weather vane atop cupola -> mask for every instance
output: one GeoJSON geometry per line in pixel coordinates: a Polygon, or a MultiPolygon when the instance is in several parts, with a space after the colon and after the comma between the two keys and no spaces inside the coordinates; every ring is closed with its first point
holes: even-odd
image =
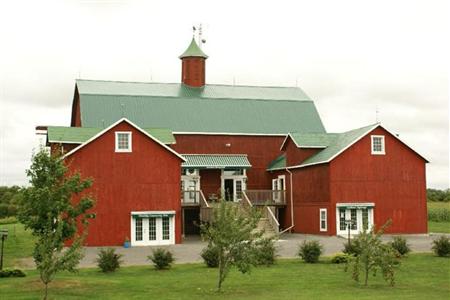
{"type": "Polygon", "coordinates": [[[192,27],[193,31],[193,37],[194,39],[197,31],[197,42],[199,47],[201,48],[202,46],[202,44],[206,43],[206,40],[202,38],[202,24],[199,24],[198,29],[198,31],[196,26],[194,26],[192,27]]]}

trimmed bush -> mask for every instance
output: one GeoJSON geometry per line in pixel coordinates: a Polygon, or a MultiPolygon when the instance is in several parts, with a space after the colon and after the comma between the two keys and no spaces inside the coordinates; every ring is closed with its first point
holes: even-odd
{"type": "Polygon", "coordinates": [[[256,256],[256,261],[257,265],[263,265],[267,266],[272,265],[275,263],[276,253],[276,249],[275,244],[273,239],[269,238],[264,238],[260,240],[256,243],[256,245],[258,250],[256,256]]]}
{"type": "Polygon", "coordinates": [[[98,266],[101,270],[101,271],[105,273],[112,272],[116,271],[120,266],[122,262],[121,258],[122,258],[123,255],[119,254],[116,253],[114,248],[109,248],[105,249],[100,249],[100,252],[98,253],[98,257],[96,260],[98,266]]]}
{"type": "Polygon", "coordinates": [[[392,239],[394,240],[388,243],[388,244],[402,256],[403,256],[409,253],[411,250],[408,244],[407,245],[407,240],[403,237],[397,236],[392,239]]]}
{"type": "Polygon", "coordinates": [[[152,261],[154,265],[155,268],[159,270],[163,269],[167,269],[170,268],[174,260],[173,255],[170,251],[163,248],[157,248],[152,250],[152,255],[148,256],[148,259],[152,261]]]}
{"type": "Polygon", "coordinates": [[[435,254],[441,257],[443,257],[450,256],[450,238],[446,236],[442,235],[437,239],[433,241],[432,249],[435,254]]]}
{"type": "Polygon", "coordinates": [[[18,222],[17,218],[13,216],[10,217],[0,218],[0,225],[13,224],[18,222]]]}
{"type": "Polygon", "coordinates": [[[3,269],[5,270],[0,270],[0,278],[13,277],[25,277],[26,275],[22,270],[18,269],[3,269]]]}
{"type": "Polygon", "coordinates": [[[356,256],[360,254],[361,252],[361,248],[358,241],[356,240],[352,240],[354,241],[347,242],[343,244],[344,246],[343,253],[346,254],[356,256]]]}
{"type": "Polygon", "coordinates": [[[347,263],[349,259],[349,254],[339,253],[335,255],[331,258],[331,263],[336,264],[343,264],[347,263]]]}
{"type": "Polygon", "coordinates": [[[211,268],[215,268],[218,267],[219,263],[218,257],[219,253],[218,249],[210,244],[208,244],[208,246],[203,249],[201,253],[201,257],[202,257],[207,267],[211,268]]]}
{"type": "Polygon", "coordinates": [[[307,263],[314,263],[318,262],[319,258],[322,253],[323,246],[317,241],[313,240],[315,241],[303,241],[299,248],[299,252],[298,255],[307,263]]]}

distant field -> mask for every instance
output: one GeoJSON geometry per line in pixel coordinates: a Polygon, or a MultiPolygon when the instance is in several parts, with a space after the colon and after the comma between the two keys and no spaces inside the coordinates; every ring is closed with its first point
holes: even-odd
{"type": "Polygon", "coordinates": [[[23,225],[20,223],[0,225],[0,229],[8,229],[9,234],[7,239],[5,240],[4,249],[4,267],[11,267],[13,266],[20,267],[20,259],[23,258],[32,256],[34,244],[34,239],[30,232],[25,230],[23,225]]]}
{"type": "Polygon", "coordinates": [[[450,202],[432,202],[427,202],[428,210],[428,231],[434,233],[450,233],[450,202]]]}

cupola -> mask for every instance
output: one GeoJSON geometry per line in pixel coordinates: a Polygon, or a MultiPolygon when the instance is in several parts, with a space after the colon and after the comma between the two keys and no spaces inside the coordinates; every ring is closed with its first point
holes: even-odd
{"type": "Polygon", "coordinates": [[[189,46],[182,55],[178,56],[182,61],[182,76],[181,81],[186,85],[193,87],[201,87],[205,85],[205,62],[208,57],[201,49],[196,42],[193,37],[189,46]]]}

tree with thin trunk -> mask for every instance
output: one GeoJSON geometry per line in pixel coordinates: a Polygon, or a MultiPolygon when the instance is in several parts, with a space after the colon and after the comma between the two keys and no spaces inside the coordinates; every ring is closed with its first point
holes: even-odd
{"type": "Polygon", "coordinates": [[[263,232],[256,230],[260,215],[254,208],[244,209],[236,204],[224,201],[221,201],[218,207],[214,208],[213,221],[209,224],[201,224],[202,237],[206,239],[211,247],[217,248],[218,258],[218,272],[217,291],[221,291],[222,285],[228,274],[232,266],[236,266],[239,271],[243,273],[249,272],[252,266],[255,266],[258,262],[259,245],[258,242],[262,236],[263,232]]]}
{"type": "Polygon", "coordinates": [[[385,230],[391,223],[390,220],[377,231],[373,227],[369,232],[365,229],[355,237],[352,243],[355,251],[350,257],[345,269],[345,271],[352,270],[352,278],[359,283],[361,273],[363,273],[364,279],[364,285],[367,286],[370,273],[374,275],[380,270],[384,278],[392,287],[395,283],[395,267],[399,265],[400,263],[395,251],[390,245],[382,243],[381,237],[385,230]]]}
{"type": "Polygon", "coordinates": [[[44,299],[48,297],[48,286],[57,272],[65,270],[72,272],[76,272],[76,267],[83,256],[82,249],[82,243],[87,231],[88,219],[95,216],[86,212],[93,207],[94,201],[91,197],[80,193],[92,185],[92,179],[82,179],[79,173],[69,174],[68,169],[61,157],[51,155],[42,148],[37,154],[33,155],[31,167],[26,172],[32,186],[25,190],[20,206],[19,219],[32,233],[37,239],[34,249],[33,256],[42,282],[45,286],[44,299]],[[71,245],[64,249],[65,244],[71,241],[71,245]],[[77,224],[81,225],[82,231],[78,230],[77,224]],[[74,201],[74,195],[78,200],[74,201]]]}

